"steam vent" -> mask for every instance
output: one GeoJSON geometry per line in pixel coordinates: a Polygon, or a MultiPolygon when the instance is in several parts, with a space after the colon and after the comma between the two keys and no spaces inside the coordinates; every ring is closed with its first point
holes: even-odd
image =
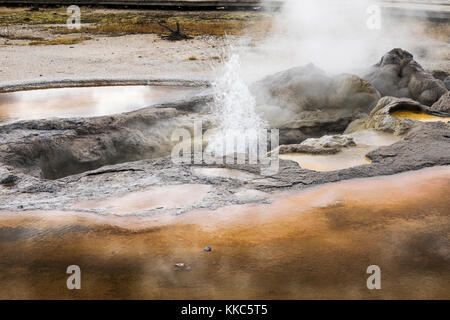
{"type": "MultiPolygon", "coordinates": [[[[297,313],[310,305],[306,300],[450,300],[450,4],[443,0],[390,1],[348,0],[269,0],[175,1],[5,0],[0,2],[0,300],[149,300],[145,312],[161,311],[166,319],[203,318],[239,317],[289,319],[279,313],[290,308],[297,313]]],[[[116,310],[121,303],[109,303],[98,310],[116,310]]],[[[404,305],[402,312],[415,312],[415,306],[404,305]]],[[[329,308],[314,308],[315,313],[337,308],[329,308]]]]}

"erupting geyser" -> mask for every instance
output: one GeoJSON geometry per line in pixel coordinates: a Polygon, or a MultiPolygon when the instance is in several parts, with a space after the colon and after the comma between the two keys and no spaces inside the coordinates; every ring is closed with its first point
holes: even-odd
{"type": "Polygon", "coordinates": [[[259,116],[256,112],[256,102],[248,87],[241,76],[240,59],[237,53],[232,52],[222,71],[222,74],[213,82],[214,98],[214,102],[212,106],[213,117],[216,133],[209,137],[209,142],[207,148],[207,152],[214,152],[216,156],[221,156],[233,152],[248,154],[258,152],[258,136],[265,133],[263,130],[268,126],[259,116]],[[241,139],[246,139],[244,145],[236,142],[241,139]],[[226,146],[233,146],[232,150],[226,146]]]}

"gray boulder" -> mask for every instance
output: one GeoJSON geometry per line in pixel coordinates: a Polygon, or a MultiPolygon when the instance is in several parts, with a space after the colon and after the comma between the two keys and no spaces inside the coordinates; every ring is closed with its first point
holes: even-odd
{"type": "Polygon", "coordinates": [[[449,91],[440,98],[437,102],[432,105],[431,110],[444,113],[450,114],[450,91],[449,91]]]}
{"type": "Polygon", "coordinates": [[[432,115],[445,116],[443,113],[434,111],[430,107],[423,105],[418,102],[408,98],[384,97],[379,100],[379,101],[375,108],[371,111],[370,116],[363,120],[358,119],[349,125],[345,132],[347,134],[360,130],[367,129],[373,129],[393,133],[400,136],[405,135],[412,127],[416,126],[417,121],[409,118],[393,117],[393,114],[400,111],[411,111],[424,113],[432,115]]]}
{"type": "Polygon", "coordinates": [[[440,80],[443,81],[448,91],[449,89],[450,91],[450,73],[444,71],[438,70],[434,70],[436,71],[432,71],[432,74],[435,78],[440,80]]]}
{"type": "Polygon", "coordinates": [[[430,106],[448,91],[443,81],[437,79],[430,73],[424,70],[421,65],[414,60],[412,54],[402,49],[397,48],[392,50],[383,56],[379,63],[374,66],[362,77],[375,86],[382,96],[390,96],[402,98],[410,98],[419,102],[422,104],[430,106]]]}
{"type": "Polygon", "coordinates": [[[328,134],[335,134],[343,132],[349,123],[363,114],[369,112],[380,98],[380,94],[371,84],[355,75],[343,74],[332,77],[310,63],[308,66],[294,68],[269,76],[253,84],[250,89],[256,98],[257,106],[257,112],[268,122],[271,127],[280,129],[280,143],[285,144],[298,143],[309,137],[317,137],[328,134]]]}
{"type": "Polygon", "coordinates": [[[353,138],[349,136],[345,135],[334,135],[332,136],[324,136],[320,138],[310,138],[306,140],[299,144],[281,145],[278,150],[280,154],[295,153],[322,154],[333,154],[337,153],[344,148],[357,146],[353,138]]]}

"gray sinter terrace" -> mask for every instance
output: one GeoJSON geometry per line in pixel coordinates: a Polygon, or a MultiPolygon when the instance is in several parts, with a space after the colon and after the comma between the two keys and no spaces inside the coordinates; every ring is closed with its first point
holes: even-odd
{"type": "MultiPolygon", "coordinates": [[[[181,82],[171,83],[180,86],[195,86],[203,88],[200,93],[196,93],[185,99],[159,104],[133,111],[105,116],[17,121],[0,125],[0,210],[74,210],[73,205],[81,201],[109,197],[152,187],[183,184],[204,184],[212,186],[206,197],[190,207],[163,209],[178,214],[197,208],[216,208],[227,205],[269,201],[268,195],[277,190],[293,190],[315,185],[347,179],[387,175],[434,166],[450,165],[450,127],[445,118],[450,116],[449,74],[434,74],[424,70],[406,50],[394,49],[382,57],[379,63],[367,69],[361,77],[347,74],[331,77],[313,65],[295,68],[272,75],[251,85],[250,89],[256,100],[256,110],[269,126],[280,130],[280,154],[299,153],[314,155],[332,155],[357,145],[351,136],[367,130],[391,134],[396,137],[398,142],[373,148],[365,155],[371,163],[338,170],[321,172],[302,168],[297,162],[280,159],[278,174],[270,176],[261,176],[260,165],[223,165],[173,164],[170,154],[175,142],[171,140],[171,133],[177,128],[191,129],[193,120],[202,119],[205,130],[214,125],[210,108],[214,99],[206,83],[199,82],[181,82]],[[410,112],[440,117],[443,121],[427,122],[392,115],[399,112],[410,112]],[[215,170],[206,171],[200,168],[219,168],[215,170]]],[[[162,210],[151,209],[136,213],[149,214],[162,210]]],[[[4,92],[25,88],[3,88],[4,92]]],[[[89,211],[102,213],[101,209],[89,211]]]]}

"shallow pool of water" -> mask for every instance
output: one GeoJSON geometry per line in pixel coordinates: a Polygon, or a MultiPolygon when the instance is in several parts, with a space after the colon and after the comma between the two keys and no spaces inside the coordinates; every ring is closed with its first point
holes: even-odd
{"type": "Polygon", "coordinates": [[[338,170],[371,163],[370,159],[364,156],[369,152],[369,148],[365,147],[357,147],[347,148],[336,154],[332,155],[313,155],[301,153],[289,153],[280,155],[280,158],[286,160],[291,160],[296,162],[303,168],[315,171],[322,171],[320,172],[338,170]]]}
{"type": "MultiPolygon", "coordinates": [[[[305,190],[272,195],[272,204],[231,206],[215,210],[198,210],[174,217],[169,222],[162,214],[158,217],[99,215],[90,213],[45,211],[16,213],[0,212],[0,299],[99,299],[103,298],[138,299],[406,299],[450,299],[450,293],[448,261],[450,256],[448,235],[450,226],[449,205],[450,167],[439,167],[385,177],[358,179],[328,184],[305,190]],[[382,273],[382,290],[367,290],[367,267],[373,264],[379,265],[382,273]],[[82,290],[68,290],[66,268],[73,264],[80,266],[82,273],[82,290]],[[211,253],[203,251],[206,246],[212,247],[211,253]]],[[[142,195],[134,200],[146,201],[142,195]]]]}
{"type": "Polygon", "coordinates": [[[331,171],[340,170],[352,167],[371,163],[370,159],[366,157],[366,154],[382,146],[388,146],[402,139],[392,134],[387,133],[374,130],[364,130],[350,134],[350,135],[358,146],[345,148],[341,151],[335,154],[329,154],[317,155],[302,153],[294,153],[282,154],[278,157],[282,159],[295,161],[303,168],[316,171],[331,171]]]}
{"type": "Polygon", "coordinates": [[[193,168],[193,173],[198,176],[213,177],[217,177],[235,179],[239,180],[248,181],[255,179],[257,176],[251,173],[244,171],[235,169],[223,168],[193,168]]]}
{"type": "Polygon", "coordinates": [[[92,201],[83,202],[74,206],[77,209],[97,209],[118,215],[131,214],[145,211],[153,209],[167,209],[179,207],[186,207],[199,201],[203,198],[210,189],[210,185],[190,184],[184,184],[182,185],[171,185],[154,187],[144,191],[131,192],[118,197],[92,201]]]}
{"type": "Polygon", "coordinates": [[[450,121],[450,118],[441,117],[428,114],[416,111],[399,111],[392,114],[393,117],[406,118],[427,122],[434,122],[441,121],[446,122],[450,121]]]}
{"type": "Polygon", "coordinates": [[[179,99],[200,91],[198,88],[188,87],[158,86],[141,86],[109,86],[87,87],[43,89],[22,91],[7,93],[0,93],[0,122],[16,120],[21,120],[38,119],[52,117],[83,117],[107,115],[130,111],[146,107],[150,105],[179,99]]]}

